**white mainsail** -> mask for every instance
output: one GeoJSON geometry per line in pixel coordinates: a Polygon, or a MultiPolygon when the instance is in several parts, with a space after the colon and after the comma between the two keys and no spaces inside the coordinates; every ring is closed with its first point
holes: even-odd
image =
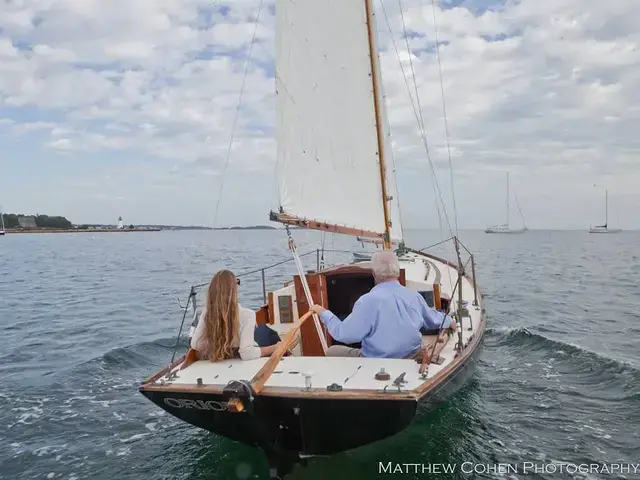
{"type": "MultiPolygon", "coordinates": [[[[323,0],[280,0],[276,6],[276,70],[278,163],[277,167],[281,213],[291,217],[384,234],[386,229],[382,193],[371,63],[365,1],[323,0]]],[[[392,240],[402,239],[397,198],[388,138],[384,135],[384,149],[386,157],[387,195],[394,198],[388,203],[392,240]]],[[[386,123],[385,105],[378,91],[381,122],[386,123]]]]}

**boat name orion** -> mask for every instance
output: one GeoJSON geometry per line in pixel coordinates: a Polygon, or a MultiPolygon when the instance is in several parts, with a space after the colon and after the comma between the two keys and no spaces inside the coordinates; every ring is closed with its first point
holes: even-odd
{"type": "Polygon", "coordinates": [[[222,411],[227,411],[227,403],[218,401],[210,400],[205,401],[201,400],[184,399],[176,398],[166,397],[163,402],[169,406],[175,408],[182,408],[203,410],[222,411]]]}

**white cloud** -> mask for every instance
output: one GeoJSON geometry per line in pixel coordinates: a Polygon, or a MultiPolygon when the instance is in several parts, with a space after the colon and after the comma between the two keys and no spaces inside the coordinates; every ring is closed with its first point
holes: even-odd
{"type": "MultiPolygon", "coordinates": [[[[0,128],[22,138],[32,133],[49,154],[76,152],[90,162],[93,155],[125,156],[132,161],[145,157],[144,173],[137,177],[159,192],[180,191],[179,180],[199,181],[197,191],[216,191],[210,179],[218,179],[223,168],[259,1],[253,0],[213,3],[205,0],[25,0],[0,4],[0,128]]],[[[564,199],[594,193],[583,188],[604,177],[619,193],[633,194],[640,177],[636,159],[640,145],[635,132],[640,116],[640,69],[640,23],[636,0],[605,2],[599,0],[509,1],[478,14],[463,5],[436,11],[454,169],[470,200],[494,188],[505,168],[513,171],[524,208],[542,225],[551,213],[536,206],[535,197],[541,191],[555,192],[564,199]],[[572,176],[571,187],[563,179],[572,176]]],[[[273,172],[274,156],[273,11],[267,1],[261,15],[230,167],[232,172],[273,172]]],[[[432,157],[440,168],[448,165],[438,67],[434,54],[433,15],[429,1],[404,0],[404,18],[411,35],[410,45],[432,157]]],[[[429,177],[413,111],[381,8],[377,8],[384,76],[398,168],[421,169],[428,184],[429,177]]],[[[410,72],[397,1],[384,0],[406,74],[410,72]]],[[[465,223],[479,227],[488,221],[469,213],[465,223]]],[[[126,181],[112,197],[129,198],[126,181]]],[[[201,207],[200,218],[209,218],[211,209],[201,207]]],[[[265,197],[256,201],[255,209],[264,209],[265,197]]],[[[440,180],[444,189],[449,172],[443,171],[440,180]]],[[[192,201],[202,206],[204,193],[192,201]]],[[[489,195],[486,208],[496,208],[489,195]]],[[[401,192],[406,200],[412,192],[401,192]]]]}

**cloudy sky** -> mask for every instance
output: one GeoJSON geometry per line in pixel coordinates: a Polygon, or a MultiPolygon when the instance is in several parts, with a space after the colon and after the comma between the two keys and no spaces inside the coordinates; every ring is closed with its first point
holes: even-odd
{"type": "MultiPolygon", "coordinates": [[[[269,210],[278,206],[275,178],[274,15],[273,0],[265,2],[255,27],[260,0],[0,0],[0,201],[5,211],[64,215],[76,222],[114,222],[121,214],[127,223],[212,224],[251,39],[255,39],[217,221],[218,225],[266,223],[269,210]]],[[[530,228],[585,228],[604,219],[604,190],[609,189],[610,223],[623,228],[640,228],[640,50],[640,6],[637,0],[522,0],[518,1],[456,0],[435,5],[460,228],[481,228],[505,219],[505,175],[507,170],[530,228]]],[[[383,0],[387,17],[375,0],[381,55],[405,227],[438,227],[430,170],[399,61],[409,74],[409,56],[403,34],[399,3],[403,9],[432,159],[448,208],[452,205],[431,0],[383,0]]],[[[515,207],[510,216],[519,222],[515,207]]]]}

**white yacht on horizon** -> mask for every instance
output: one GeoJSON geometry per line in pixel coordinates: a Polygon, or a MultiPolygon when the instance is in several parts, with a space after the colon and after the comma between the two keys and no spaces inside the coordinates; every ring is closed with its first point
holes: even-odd
{"type": "Polygon", "coordinates": [[[605,190],[605,223],[602,225],[597,225],[589,229],[589,233],[617,233],[621,232],[621,229],[612,229],[608,228],[608,190],[605,190]]]}
{"type": "Polygon", "coordinates": [[[514,229],[510,227],[510,205],[509,182],[509,172],[505,175],[507,176],[506,185],[507,185],[506,192],[506,223],[492,226],[485,229],[485,233],[512,234],[519,234],[523,233],[527,231],[527,227],[518,202],[517,198],[514,193],[514,195],[519,212],[522,219],[523,224],[523,228],[519,229],[514,229]]]}

